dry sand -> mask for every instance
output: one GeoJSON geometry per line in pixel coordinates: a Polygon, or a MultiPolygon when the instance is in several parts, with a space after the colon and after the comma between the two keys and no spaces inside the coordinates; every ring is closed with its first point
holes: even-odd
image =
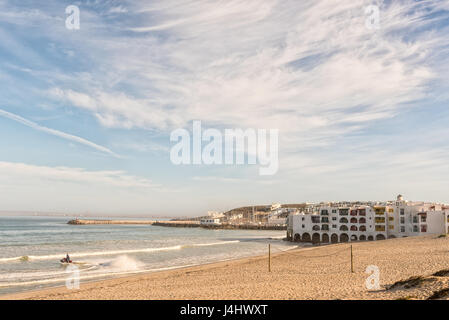
{"type": "Polygon", "coordinates": [[[426,299],[439,290],[443,294],[449,290],[449,272],[442,276],[432,276],[435,272],[449,269],[449,237],[429,236],[386,240],[382,241],[352,243],[354,259],[354,273],[351,273],[350,258],[350,243],[291,250],[287,253],[280,252],[276,245],[272,245],[271,272],[268,272],[268,256],[263,256],[167,271],[81,284],[80,290],[69,290],[63,287],[3,296],[0,299],[187,299],[426,299]],[[380,290],[370,291],[366,289],[365,282],[369,275],[365,271],[368,265],[377,265],[380,271],[380,290]],[[408,279],[414,276],[423,277],[391,289],[386,289],[397,281],[408,279]]]}

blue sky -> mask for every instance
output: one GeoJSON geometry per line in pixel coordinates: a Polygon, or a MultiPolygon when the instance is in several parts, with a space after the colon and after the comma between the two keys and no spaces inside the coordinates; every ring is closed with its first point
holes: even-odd
{"type": "Polygon", "coordinates": [[[50,1],[0,1],[0,210],[20,210],[115,214],[200,215],[209,210],[225,210],[242,205],[347,200],[387,200],[402,192],[407,199],[449,202],[449,93],[449,5],[447,1],[367,1],[363,0],[331,1],[232,0],[226,1],[50,1]],[[201,120],[204,128],[279,129],[279,171],[274,176],[259,176],[257,166],[175,166],[170,161],[170,132],[178,128],[190,129],[194,120],[201,120]],[[380,10],[380,27],[377,31],[365,27],[365,6],[376,4],[380,10]],[[80,10],[80,30],[70,30],[65,27],[67,5],[77,5],[80,10]]]}

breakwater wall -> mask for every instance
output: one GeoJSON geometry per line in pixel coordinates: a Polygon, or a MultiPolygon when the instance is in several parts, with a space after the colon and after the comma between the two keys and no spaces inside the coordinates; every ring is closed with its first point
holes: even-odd
{"type": "Polygon", "coordinates": [[[209,229],[228,229],[257,230],[286,230],[286,226],[279,226],[260,224],[262,225],[246,224],[221,224],[213,225],[201,224],[197,221],[167,221],[133,220],[94,220],[77,219],[73,220],[69,220],[68,224],[77,225],[87,225],[110,224],[140,224],[167,227],[191,228],[198,227],[209,229]]]}

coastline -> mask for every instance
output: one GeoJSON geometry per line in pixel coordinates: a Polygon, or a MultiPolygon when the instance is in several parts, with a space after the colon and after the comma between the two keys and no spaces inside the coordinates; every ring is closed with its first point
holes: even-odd
{"type": "Polygon", "coordinates": [[[266,255],[230,260],[168,270],[145,273],[98,281],[82,282],[80,290],[69,290],[63,286],[0,296],[1,300],[20,299],[146,299],[154,300],[165,299],[299,299],[426,299],[436,292],[449,288],[449,274],[441,276],[431,275],[437,272],[449,269],[449,237],[440,238],[436,235],[402,238],[379,241],[347,243],[292,249],[282,253],[272,246],[271,265],[271,272],[268,272],[268,259],[266,255]],[[366,290],[365,283],[368,275],[365,271],[368,265],[377,265],[380,271],[380,289],[373,291],[366,290]],[[388,290],[388,286],[414,276],[420,278],[412,283],[398,284],[395,288],[388,290]],[[350,269],[350,244],[354,250],[354,274],[350,269]]]}

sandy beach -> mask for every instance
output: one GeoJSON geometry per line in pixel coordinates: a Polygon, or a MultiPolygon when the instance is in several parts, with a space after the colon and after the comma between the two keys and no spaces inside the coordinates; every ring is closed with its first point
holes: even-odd
{"type": "Polygon", "coordinates": [[[268,272],[268,255],[173,270],[87,283],[81,282],[80,290],[72,290],[62,287],[2,296],[0,299],[147,299],[151,300],[164,299],[419,299],[438,298],[449,299],[449,237],[431,236],[395,239],[380,241],[353,243],[354,273],[351,274],[350,247],[349,243],[298,249],[282,252],[274,244],[271,249],[271,272],[268,272]],[[378,266],[380,273],[380,289],[375,291],[367,290],[365,283],[369,275],[365,270],[370,265],[378,266]],[[412,277],[418,277],[404,283],[396,283],[412,277]]]}

